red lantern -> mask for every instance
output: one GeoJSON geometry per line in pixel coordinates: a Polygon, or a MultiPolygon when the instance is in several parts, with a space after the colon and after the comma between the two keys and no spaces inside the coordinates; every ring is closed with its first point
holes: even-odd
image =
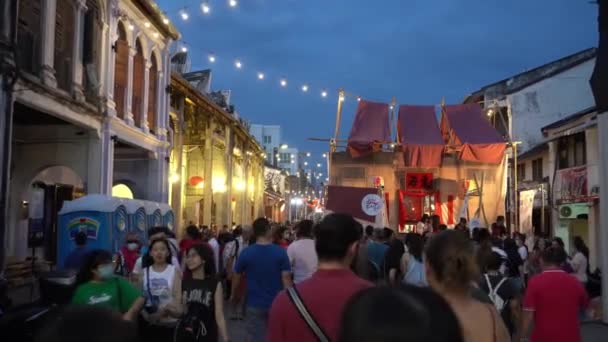
{"type": "Polygon", "coordinates": [[[195,187],[204,181],[204,178],[200,176],[192,176],[194,177],[190,177],[189,182],[190,185],[195,187]]]}

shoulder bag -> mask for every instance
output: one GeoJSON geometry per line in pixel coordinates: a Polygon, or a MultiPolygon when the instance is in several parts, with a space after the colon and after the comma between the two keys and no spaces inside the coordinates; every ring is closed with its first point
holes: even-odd
{"type": "Polygon", "coordinates": [[[287,288],[287,292],[289,297],[303,319],[314,334],[319,342],[328,342],[330,341],[327,336],[309,312],[294,286],[287,288]]]}

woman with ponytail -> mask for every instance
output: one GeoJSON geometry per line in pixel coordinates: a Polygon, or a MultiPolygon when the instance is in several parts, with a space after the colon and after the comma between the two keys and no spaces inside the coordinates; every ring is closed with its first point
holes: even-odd
{"type": "Polygon", "coordinates": [[[511,341],[508,332],[502,320],[494,306],[480,302],[472,296],[473,283],[478,279],[478,270],[474,255],[473,245],[467,236],[457,231],[448,230],[441,232],[429,240],[425,252],[425,267],[427,280],[430,286],[438,293],[443,296],[453,309],[460,323],[465,342],[504,342],[511,341]],[[472,321],[471,317],[476,317],[472,321]]]}

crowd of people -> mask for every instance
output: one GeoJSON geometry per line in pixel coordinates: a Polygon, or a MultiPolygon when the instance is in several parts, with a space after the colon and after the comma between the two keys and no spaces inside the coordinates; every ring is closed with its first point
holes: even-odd
{"type": "MultiPolygon", "coordinates": [[[[177,243],[172,232],[166,227],[153,227],[148,232],[149,241],[145,243],[130,234],[117,256],[102,250],[86,251],[85,245],[77,235],[78,248],[69,257],[69,266],[80,268],[72,303],[101,311],[87,314],[116,321],[119,330],[132,337],[132,327],[145,342],[165,341],[230,341],[224,310],[225,303],[232,306],[230,320],[244,320],[247,341],[456,341],[479,342],[523,341],[530,337],[533,342],[580,342],[580,322],[588,305],[588,250],[580,236],[573,238],[573,255],[567,256],[560,238],[549,241],[539,237],[527,237],[518,233],[508,236],[501,217],[489,229],[469,229],[463,218],[453,230],[439,224],[438,218],[425,216],[410,234],[398,234],[388,228],[364,227],[348,214],[330,214],[317,223],[305,220],[293,225],[275,225],[263,218],[256,219],[252,226],[186,227],[186,237],[177,243]],[[130,328],[119,321],[134,322],[130,328]]],[[[68,329],[62,325],[83,320],[82,309],[75,305],[64,313],[67,318],[53,323],[44,333],[68,329]]]]}

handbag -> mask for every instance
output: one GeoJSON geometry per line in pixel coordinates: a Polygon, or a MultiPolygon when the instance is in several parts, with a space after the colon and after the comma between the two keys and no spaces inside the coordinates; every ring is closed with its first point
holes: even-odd
{"type": "Polygon", "coordinates": [[[287,288],[288,295],[292,302],[295,306],[299,313],[302,318],[306,323],[316,337],[318,341],[323,342],[329,342],[330,340],[309,312],[294,286],[287,288]]]}

